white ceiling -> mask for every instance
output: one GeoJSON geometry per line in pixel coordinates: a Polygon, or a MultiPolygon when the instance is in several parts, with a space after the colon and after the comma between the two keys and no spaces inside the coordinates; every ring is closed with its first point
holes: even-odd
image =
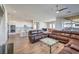
{"type": "Polygon", "coordinates": [[[56,9],[57,11],[56,4],[8,4],[10,5],[6,5],[7,10],[9,15],[9,17],[20,19],[26,19],[24,20],[32,19],[45,20],[53,19],[57,17],[60,17],[72,15],[76,15],[77,14],[78,16],[79,12],[79,5],[77,4],[69,4],[59,5],[59,9],[66,7],[69,8],[63,11],[58,14],[56,14],[56,9]],[[68,11],[71,11],[71,13],[68,13],[68,11]]]}

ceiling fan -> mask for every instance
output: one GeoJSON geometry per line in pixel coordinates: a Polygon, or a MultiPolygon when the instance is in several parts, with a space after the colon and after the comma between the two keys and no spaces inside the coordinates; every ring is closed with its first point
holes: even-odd
{"type": "Polygon", "coordinates": [[[67,9],[69,8],[64,7],[66,8],[59,9],[59,7],[60,6],[56,5],[57,10],[56,13],[58,13],[67,9]]]}

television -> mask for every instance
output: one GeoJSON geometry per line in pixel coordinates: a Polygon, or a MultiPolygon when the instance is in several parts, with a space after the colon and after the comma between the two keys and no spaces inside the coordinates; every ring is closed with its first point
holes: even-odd
{"type": "Polygon", "coordinates": [[[43,31],[47,31],[47,28],[42,28],[43,31]]]}
{"type": "Polygon", "coordinates": [[[15,25],[10,25],[10,30],[11,28],[10,32],[13,32],[11,33],[15,32],[16,28],[15,29],[15,25]]]}

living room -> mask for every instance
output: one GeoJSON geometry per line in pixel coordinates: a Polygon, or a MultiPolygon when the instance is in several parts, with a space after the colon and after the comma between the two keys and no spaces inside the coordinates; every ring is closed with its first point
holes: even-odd
{"type": "Polygon", "coordinates": [[[67,54],[65,53],[70,54],[79,53],[79,48],[77,48],[78,46],[78,42],[77,44],[79,37],[78,38],[79,34],[78,32],[79,30],[78,22],[79,22],[78,18],[79,20],[79,13],[78,9],[79,5],[77,4],[78,5],[70,4],[72,5],[68,4],[67,5],[65,4],[43,4],[45,5],[41,4],[33,4],[35,5],[30,4],[26,5],[28,4],[21,5],[21,4],[16,5],[18,4],[12,5],[13,4],[9,5],[6,5],[8,21],[8,37],[9,35],[8,40],[8,44],[9,44],[12,46],[8,48],[8,53],[21,54],[51,54],[49,53],[54,54],[67,54]]]}

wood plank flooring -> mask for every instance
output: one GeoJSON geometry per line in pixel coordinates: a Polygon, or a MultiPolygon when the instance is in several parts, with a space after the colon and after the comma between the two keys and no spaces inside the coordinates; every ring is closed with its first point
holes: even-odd
{"type": "MultiPolygon", "coordinates": [[[[26,37],[21,37],[17,35],[13,36],[14,37],[10,36],[9,37],[9,41],[8,42],[10,43],[14,43],[14,54],[49,54],[50,52],[50,50],[49,46],[48,46],[41,42],[40,41],[36,43],[32,44],[30,43],[28,38],[26,37]]],[[[52,54],[57,54],[58,53],[63,49],[64,45],[65,44],[59,43],[55,44],[53,47],[52,45],[52,49],[51,50],[52,50],[52,54]]]]}

